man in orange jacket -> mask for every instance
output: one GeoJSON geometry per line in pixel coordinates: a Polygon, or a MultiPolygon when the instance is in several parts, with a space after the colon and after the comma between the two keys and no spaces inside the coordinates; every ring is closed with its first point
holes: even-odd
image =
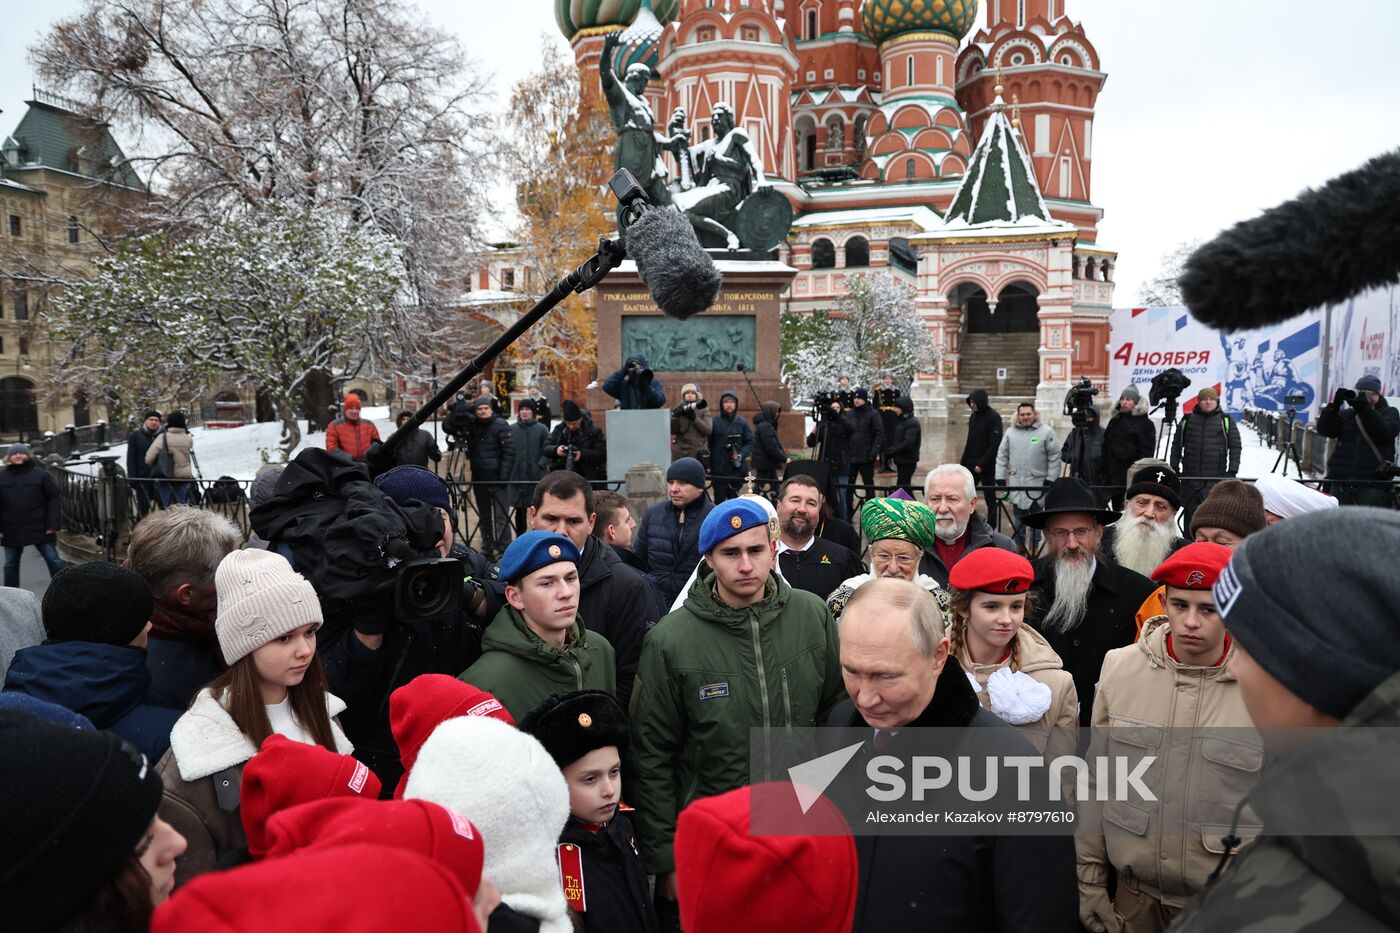
{"type": "Polygon", "coordinates": [[[381,438],[374,424],[361,418],[361,401],[358,395],[349,392],[344,399],[342,407],[342,416],[329,425],[326,432],[326,449],[330,451],[343,450],[354,460],[363,461],[371,442],[381,438]]]}

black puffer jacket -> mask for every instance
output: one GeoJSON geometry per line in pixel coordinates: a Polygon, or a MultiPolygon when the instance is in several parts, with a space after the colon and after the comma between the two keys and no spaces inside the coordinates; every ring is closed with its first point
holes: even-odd
{"type": "Polygon", "coordinates": [[[1207,413],[1197,410],[1183,417],[1172,447],[1170,465],[1182,475],[1188,477],[1210,477],[1235,476],[1238,470],[1241,453],[1241,443],[1238,426],[1229,415],[1217,408],[1214,412],[1207,413]]]}
{"type": "Polygon", "coordinates": [[[822,450],[822,460],[836,468],[841,474],[844,482],[844,471],[849,464],[848,453],[849,438],[856,428],[849,412],[844,412],[839,416],[828,411],[821,422],[807,437],[807,446],[815,448],[820,446],[822,450]]]}
{"type": "Polygon", "coordinates": [[[545,449],[546,468],[551,471],[566,468],[566,459],[555,456],[557,448],[572,446],[577,447],[573,470],[591,482],[603,480],[606,476],[606,445],[603,433],[586,413],[582,418],[577,432],[571,430],[565,421],[554,426],[545,449]]]}
{"type": "Polygon", "coordinates": [[[754,419],[754,431],[755,441],[751,462],[754,471],[777,471],[782,469],[787,460],[787,455],[780,442],[777,430],[779,415],[779,406],[775,403],[765,401],[754,419]]]}
{"type": "Polygon", "coordinates": [[[917,465],[921,448],[921,427],[918,419],[914,417],[912,400],[908,395],[897,398],[896,404],[901,410],[895,421],[892,436],[889,441],[887,452],[895,464],[901,466],[917,465]]]}
{"type": "Polygon", "coordinates": [[[972,472],[979,485],[993,483],[997,453],[1003,436],[1003,424],[1001,416],[990,406],[988,392],[979,388],[968,395],[967,400],[975,404],[976,408],[969,418],[967,438],[960,464],[972,472]]]}
{"type": "Polygon", "coordinates": [[[848,452],[851,463],[862,463],[874,460],[879,455],[884,446],[883,423],[878,410],[868,402],[858,407],[853,406],[849,413],[854,427],[849,443],[848,452]]]}
{"type": "Polygon", "coordinates": [[[1149,417],[1146,403],[1140,399],[1131,413],[1125,414],[1116,409],[1108,425],[1103,430],[1103,480],[1107,485],[1124,486],[1127,482],[1127,472],[1136,461],[1155,456],[1156,431],[1149,417]]]}
{"type": "Polygon", "coordinates": [[[702,489],[701,495],[682,510],[678,510],[668,499],[649,507],[635,530],[634,545],[636,555],[645,563],[647,576],[660,595],[662,605],[670,607],[700,560],[699,543],[700,528],[715,504],[702,489]],[[682,511],[685,518],[684,522],[679,521],[682,511]]]}
{"type": "Polygon", "coordinates": [[[31,458],[21,465],[7,464],[0,472],[0,544],[11,547],[22,547],[52,540],[60,525],[60,493],[48,470],[31,458]]]}
{"type": "Polygon", "coordinates": [[[1400,434],[1400,413],[1381,396],[1374,406],[1360,398],[1350,409],[1334,402],[1322,408],[1316,426],[1319,435],[1338,439],[1334,450],[1327,463],[1327,478],[1332,479],[1372,480],[1378,478],[1375,471],[1381,462],[1361,431],[1363,425],[1368,436],[1387,463],[1395,460],[1396,436],[1400,434]]]}
{"type": "Polygon", "coordinates": [[[515,450],[509,421],[496,413],[488,422],[477,418],[472,422],[469,446],[473,479],[492,481],[508,479],[514,464],[515,450]]]}

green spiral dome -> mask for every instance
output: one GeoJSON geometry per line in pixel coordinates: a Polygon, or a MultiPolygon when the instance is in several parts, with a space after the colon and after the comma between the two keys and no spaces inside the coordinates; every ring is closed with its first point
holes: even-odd
{"type": "Polygon", "coordinates": [[[977,0],[865,0],[862,12],[863,31],[878,43],[904,33],[919,31],[942,32],[960,41],[973,27],[979,5],[977,0]]]}
{"type": "MultiPolygon", "coordinates": [[[[554,0],[556,20],[561,31],[567,39],[572,40],[580,30],[610,26],[624,26],[631,23],[642,5],[642,0],[554,0]]],[[[658,20],[664,25],[675,18],[680,0],[652,0],[651,6],[658,20]]]]}

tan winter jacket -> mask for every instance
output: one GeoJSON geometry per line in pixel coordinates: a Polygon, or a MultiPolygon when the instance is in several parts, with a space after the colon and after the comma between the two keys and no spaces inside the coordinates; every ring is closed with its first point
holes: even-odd
{"type": "Polygon", "coordinates": [[[172,479],[193,479],[193,473],[191,463],[193,444],[192,436],[184,429],[176,427],[170,427],[163,430],[147,450],[144,460],[148,466],[153,466],[161,452],[168,448],[171,454],[173,471],[172,479]]]}
{"type": "MultiPolygon", "coordinates": [[[[1074,738],[1078,716],[1078,700],[1072,676],[1064,670],[1060,658],[1040,633],[1025,624],[1017,631],[1020,655],[1019,671],[1051,689],[1051,701],[1046,713],[1037,721],[1015,726],[1040,752],[1044,753],[1053,728],[1064,730],[1057,738],[1057,747],[1053,749],[1051,757],[1061,754],[1071,755],[1075,752],[1074,738]]],[[[990,664],[976,664],[968,657],[958,657],[959,662],[966,673],[977,681],[978,698],[983,708],[995,713],[987,687],[988,678],[1000,668],[1009,666],[1009,661],[990,664]]]]}
{"type": "MultiPolygon", "coordinates": [[[[1080,806],[1080,827],[1076,835],[1081,898],[1106,897],[1106,864],[1113,864],[1121,883],[1162,902],[1168,909],[1180,909],[1200,889],[1219,862],[1237,803],[1258,783],[1265,757],[1237,684],[1226,667],[1234,648],[1232,644],[1221,664],[1213,667],[1187,666],[1169,656],[1166,643],[1169,628],[1165,615],[1147,621],[1140,642],[1110,651],[1105,658],[1091,718],[1095,733],[1090,755],[1126,756],[1131,764],[1151,755],[1157,759],[1140,778],[1158,802],[1114,801],[1080,806]]],[[[1261,831],[1254,813],[1245,808],[1236,834],[1247,843],[1261,831]]]]}
{"type": "MultiPolygon", "coordinates": [[[[164,794],[158,814],[184,836],[188,843],[187,851],[176,861],[176,886],[212,869],[224,854],[247,845],[238,802],[243,767],[257,751],[206,687],[197,694],[189,710],[176,722],[171,735],[171,747],[156,766],[164,782],[164,794]]],[[[338,752],[349,755],[354,749],[332,717],[332,729],[338,752]]],[[[334,718],[347,707],[345,702],[327,693],[327,711],[334,718]]]]}

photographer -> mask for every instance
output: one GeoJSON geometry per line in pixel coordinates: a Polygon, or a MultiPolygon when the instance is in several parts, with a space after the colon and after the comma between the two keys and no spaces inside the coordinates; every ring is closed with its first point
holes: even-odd
{"type": "Polygon", "coordinates": [[[1205,387],[1198,392],[1195,410],[1183,416],[1171,450],[1170,466],[1182,476],[1195,479],[1182,479],[1181,494],[1185,525],[1189,528],[1191,518],[1196,508],[1206,497],[1218,479],[1235,476],[1238,470],[1241,452],[1241,441],[1238,429],[1229,415],[1220,410],[1218,393],[1212,387],[1205,387]]]}
{"type": "Polygon", "coordinates": [[[541,464],[549,471],[564,469],[578,473],[590,482],[600,482],[606,478],[606,448],[603,433],[593,422],[589,414],[570,399],[562,403],[563,422],[554,428],[545,449],[545,462],[541,464]]]}
{"type": "Polygon", "coordinates": [[[737,414],[738,398],[734,392],[726,391],[720,397],[721,413],[713,418],[713,428],[710,440],[711,447],[710,470],[713,480],[713,494],[716,502],[722,502],[736,495],[739,482],[744,475],[754,444],[754,435],[747,420],[737,414]]]}
{"type": "Polygon", "coordinates": [[[1103,458],[1105,430],[1101,425],[1098,409],[1092,406],[1083,410],[1083,425],[1078,425],[1071,431],[1062,448],[1062,475],[1075,476],[1091,486],[1104,485],[1103,468],[1103,458]]]}
{"type": "MultiPolygon", "coordinates": [[[[1390,406],[1381,392],[1383,386],[1377,376],[1368,374],[1357,380],[1354,390],[1338,388],[1331,404],[1322,408],[1315,426],[1319,435],[1338,439],[1327,465],[1327,480],[1371,481],[1390,478],[1394,473],[1385,469],[1395,461],[1396,436],[1400,434],[1400,412],[1390,406]]],[[[1390,505],[1390,490],[1382,486],[1345,486],[1333,483],[1329,489],[1343,504],[1385,506],[1390,505]]]]}
{"type": "Polygon", "coordinates": [[[1120,511],[1124,504],[1124,494],[1128,471],[1138,460],[1155,456],[1156,433],[1148,414],[1148,407],[1137,388],[1131,384],[1122,391],[1109,424],[1103,431],[1103,483],[1113,487],[1112,508],[1120,511]]]}
{"type": "Polygon", "coordinates": [[[693,457],[705,464],[709,458],[709,448],[712,431],[712,418],[707,409],[707,405],[696,384],[688,383],[682,387],[682,402],[671,410],[672,460],[693,457]]]}
{"type": "Polygon", "coordinates": [[[666,404],[664,389],[660,380],[656,379],[645,357],[640,355],[628,356],[622,368],[612,374],[603,384],[603,390],[609,395],[617,399],[622,410],[652,409],[661,408],[666,404]]]}
{"type": "MultiPolygon", "coordinates": [[[[830,465],[830,473],[834,485],[848,475],[849,465],[848,451],[849,439],[855,430],[854,420],[844,410],[844,405],[839,399],[839,393],[821,393],[814,398],[813,413],[817,424],[807,438],[808,447],[819,448],[822,461],[830,465]]],[[[845,519],[849,514],[849,496],[847,487],[839,484],[834,491],[834,499],[831,504],[837,518],[845,519]]]]}
{"type": "Polygon", "coordinates": [[[448,437],[448,450],[459,449],[465,449],[467,445],[467,439],[474,419],[472,406],[463,393],[458,393],[455,400],[448,408],[443,428],[448,437]]]}

